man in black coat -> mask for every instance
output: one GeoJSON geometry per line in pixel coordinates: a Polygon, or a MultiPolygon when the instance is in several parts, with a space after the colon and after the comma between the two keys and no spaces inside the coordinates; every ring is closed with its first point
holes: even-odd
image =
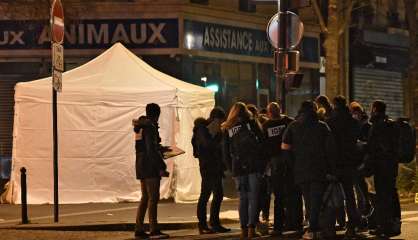
{"type": "Polygon", "coordinates": [[[372,126],[370,130],[368,142],[368,151],[365,163],[366,169],[370,169],[374,176],[374,180],[376,193],[376,209],[378,229],[370,233],[384,237],[392,237],[400,234],[400,211],[399,198],[396,187],[396,179],[398,172],[398,165],[397,152],[399,133],[395,128],[393,123],[386,114],[386,104],[382,101],[375,101],[372,105],[372,109],[371,118],[372,126]]]}
{"type": "Polygon", "coordinates": [[[357,141],[360,136],[360,125],[358,121],[353,118],[349,111],[345,97],[341,96],[336,96],[333,101],[334,105],[334,111],[331,117],[327,121],[335,141],[337,149],[336,166],[336,170],[337,176],[343,187],[346,197],[346,206],[348,218],[348,225],[346,233],[346,237],[351,237],[356,235],[356,230],[360,225],[360,216],[357,208],[353,189],[354,185],[354,177],[356,169],[359,164],[359,160],[356,154],[357,150],[357,141]]]}
{"type": "Polygon", "coordinates": [[[158,130],[158,121],[160,114],[160,107],[154,103],[146,105],[146,116],[142,116],[137,120],[133,120],[134,130],[136,134],[136,176],[141,182],[141,191],[142,197],[137,212],[135,237],[141,239],[148,239],[149,237],[160,238],[168,238],[168,235],[161,232],[158,227],[157,214],[157,207],[160,196],[159,193],[161,177],[169,175],[166,171],[166,165],[163,159],[160,142],[161,140],[158,130]],[[144,219],[147,208],[148,210],[150,229],[150,234],[147,234],[144,229],[144,219]]]}
{"type": "Polygon", "coordinates": [[[327,124],[318,120],[316,104],[310,101],[304,101],[301,106],[298,116],[295,121],[291,123],[285,132],[283,137],[282,146],[283,154],[286,154],[289,161],[294,163],[294,176],[295,182],[301,186],[304,199],[309,218],[309,230],[304,234],[303,239],[319,239],[320,231],[319,220],[319,216],[321,208],[323,195],[327,184],[326,180],[328,175],[334,174],[335,170],[334,159],[335,161],[335,144],[329,128],[327,124]]]}

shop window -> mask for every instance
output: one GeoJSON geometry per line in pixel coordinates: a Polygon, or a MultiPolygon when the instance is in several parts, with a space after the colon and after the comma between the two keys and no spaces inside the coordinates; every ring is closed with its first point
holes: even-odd
{"type": "Polygon", "coordinates": [[[190,0],[191,3],[199,4],[203,4],[208,5],[209,1],[210,0],[190,0]]]}
{"type": "Polygon", "coordinates": [[[240,11],[249,12],[256,12],[256,5],[249,0],[240,0],[239,3],[239,9],[240,11]]]}

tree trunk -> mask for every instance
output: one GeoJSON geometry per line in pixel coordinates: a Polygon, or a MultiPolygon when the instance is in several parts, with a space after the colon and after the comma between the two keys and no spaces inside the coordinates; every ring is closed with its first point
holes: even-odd
{"type": "Polygon", "coordinates": [[[329,0],[328,9],[328,22],[327,26],[328,30],[324,43],[326,62],[326,92],[327,96],[331,99],[337,95],[338,95],[338,83],[340,74],[339,73],[340,69],[339,62],[339,35],[338,31],[339,26],[338,15],[338,9],[337,5],[339,0],[329,0]]]}
{"type": "MultiPolygon", "coordinates": [[[[408,112],[411,118],[415,123],[416,128],[418,128],[418,83],[417,85],[418,68],[417,53],[418,55],[417,42],[417,16],[416,9],[417,5],[416,0],[404,0],[405,12],[407,21],[408,21],[410,41],[410,62],[408,70],[408,78],[407,87],[408,91],[407,94],[408,98],[407,100],[408,112]]],[[[416,175],[416,179],[414,188],[416,193],[418,192],[418,160],[416,167],[417,170],[416,175]]]]}

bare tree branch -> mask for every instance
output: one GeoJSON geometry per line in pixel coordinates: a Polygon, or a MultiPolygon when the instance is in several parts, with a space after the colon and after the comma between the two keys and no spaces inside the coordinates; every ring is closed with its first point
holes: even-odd
{"type": "Polygon", "coordinates": [[[338,34],[341,36],[345,32],[351,21],[352,11],[354,5],[354,1],[352,0],[348,0],[348,7],[345,12],[344,16],[345,18],[340,28],[339,29],[338,34]]]}
{"type": "Polygon", "coordinates": [[[317,0],[311,0],[313,9],[319,20],[320,28],[321,28],[321,32],[326,33],[328,33],[328,30],[326,25],[322,14],[320,10],[319,6],[317,2],[317,0]]]}

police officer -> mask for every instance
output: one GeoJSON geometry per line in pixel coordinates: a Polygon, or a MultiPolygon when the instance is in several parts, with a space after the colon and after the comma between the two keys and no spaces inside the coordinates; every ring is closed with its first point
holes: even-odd
{"type": "Polygon", "coordinates": [[[290,228],[295,227],[302,228],[302,198],[299,190],[299,197],[293,197],[295,194],[293,180],[292,168],[285,160],[281,155],[281,145],[283,133],[287,127],[293,120],[287,116],[281,114],[281,108],[277,102],[271,102],[267,107],[267,114],[269,119],[263,123],[263,130],[266,137],[264,145],[264,150],[268,160],[268,170],[271,171],[271,183],[274,195],[274,222],[272,235],[281,235],[284,229],[284,219],[286,219],[286,225],[290,228]],[[292,197],[292,201],[288,201],[292,197]],[[285,206],[287,211],[285,212],[285,206]],[[293,206],[290,205],[291,202],[293,206]]]}

